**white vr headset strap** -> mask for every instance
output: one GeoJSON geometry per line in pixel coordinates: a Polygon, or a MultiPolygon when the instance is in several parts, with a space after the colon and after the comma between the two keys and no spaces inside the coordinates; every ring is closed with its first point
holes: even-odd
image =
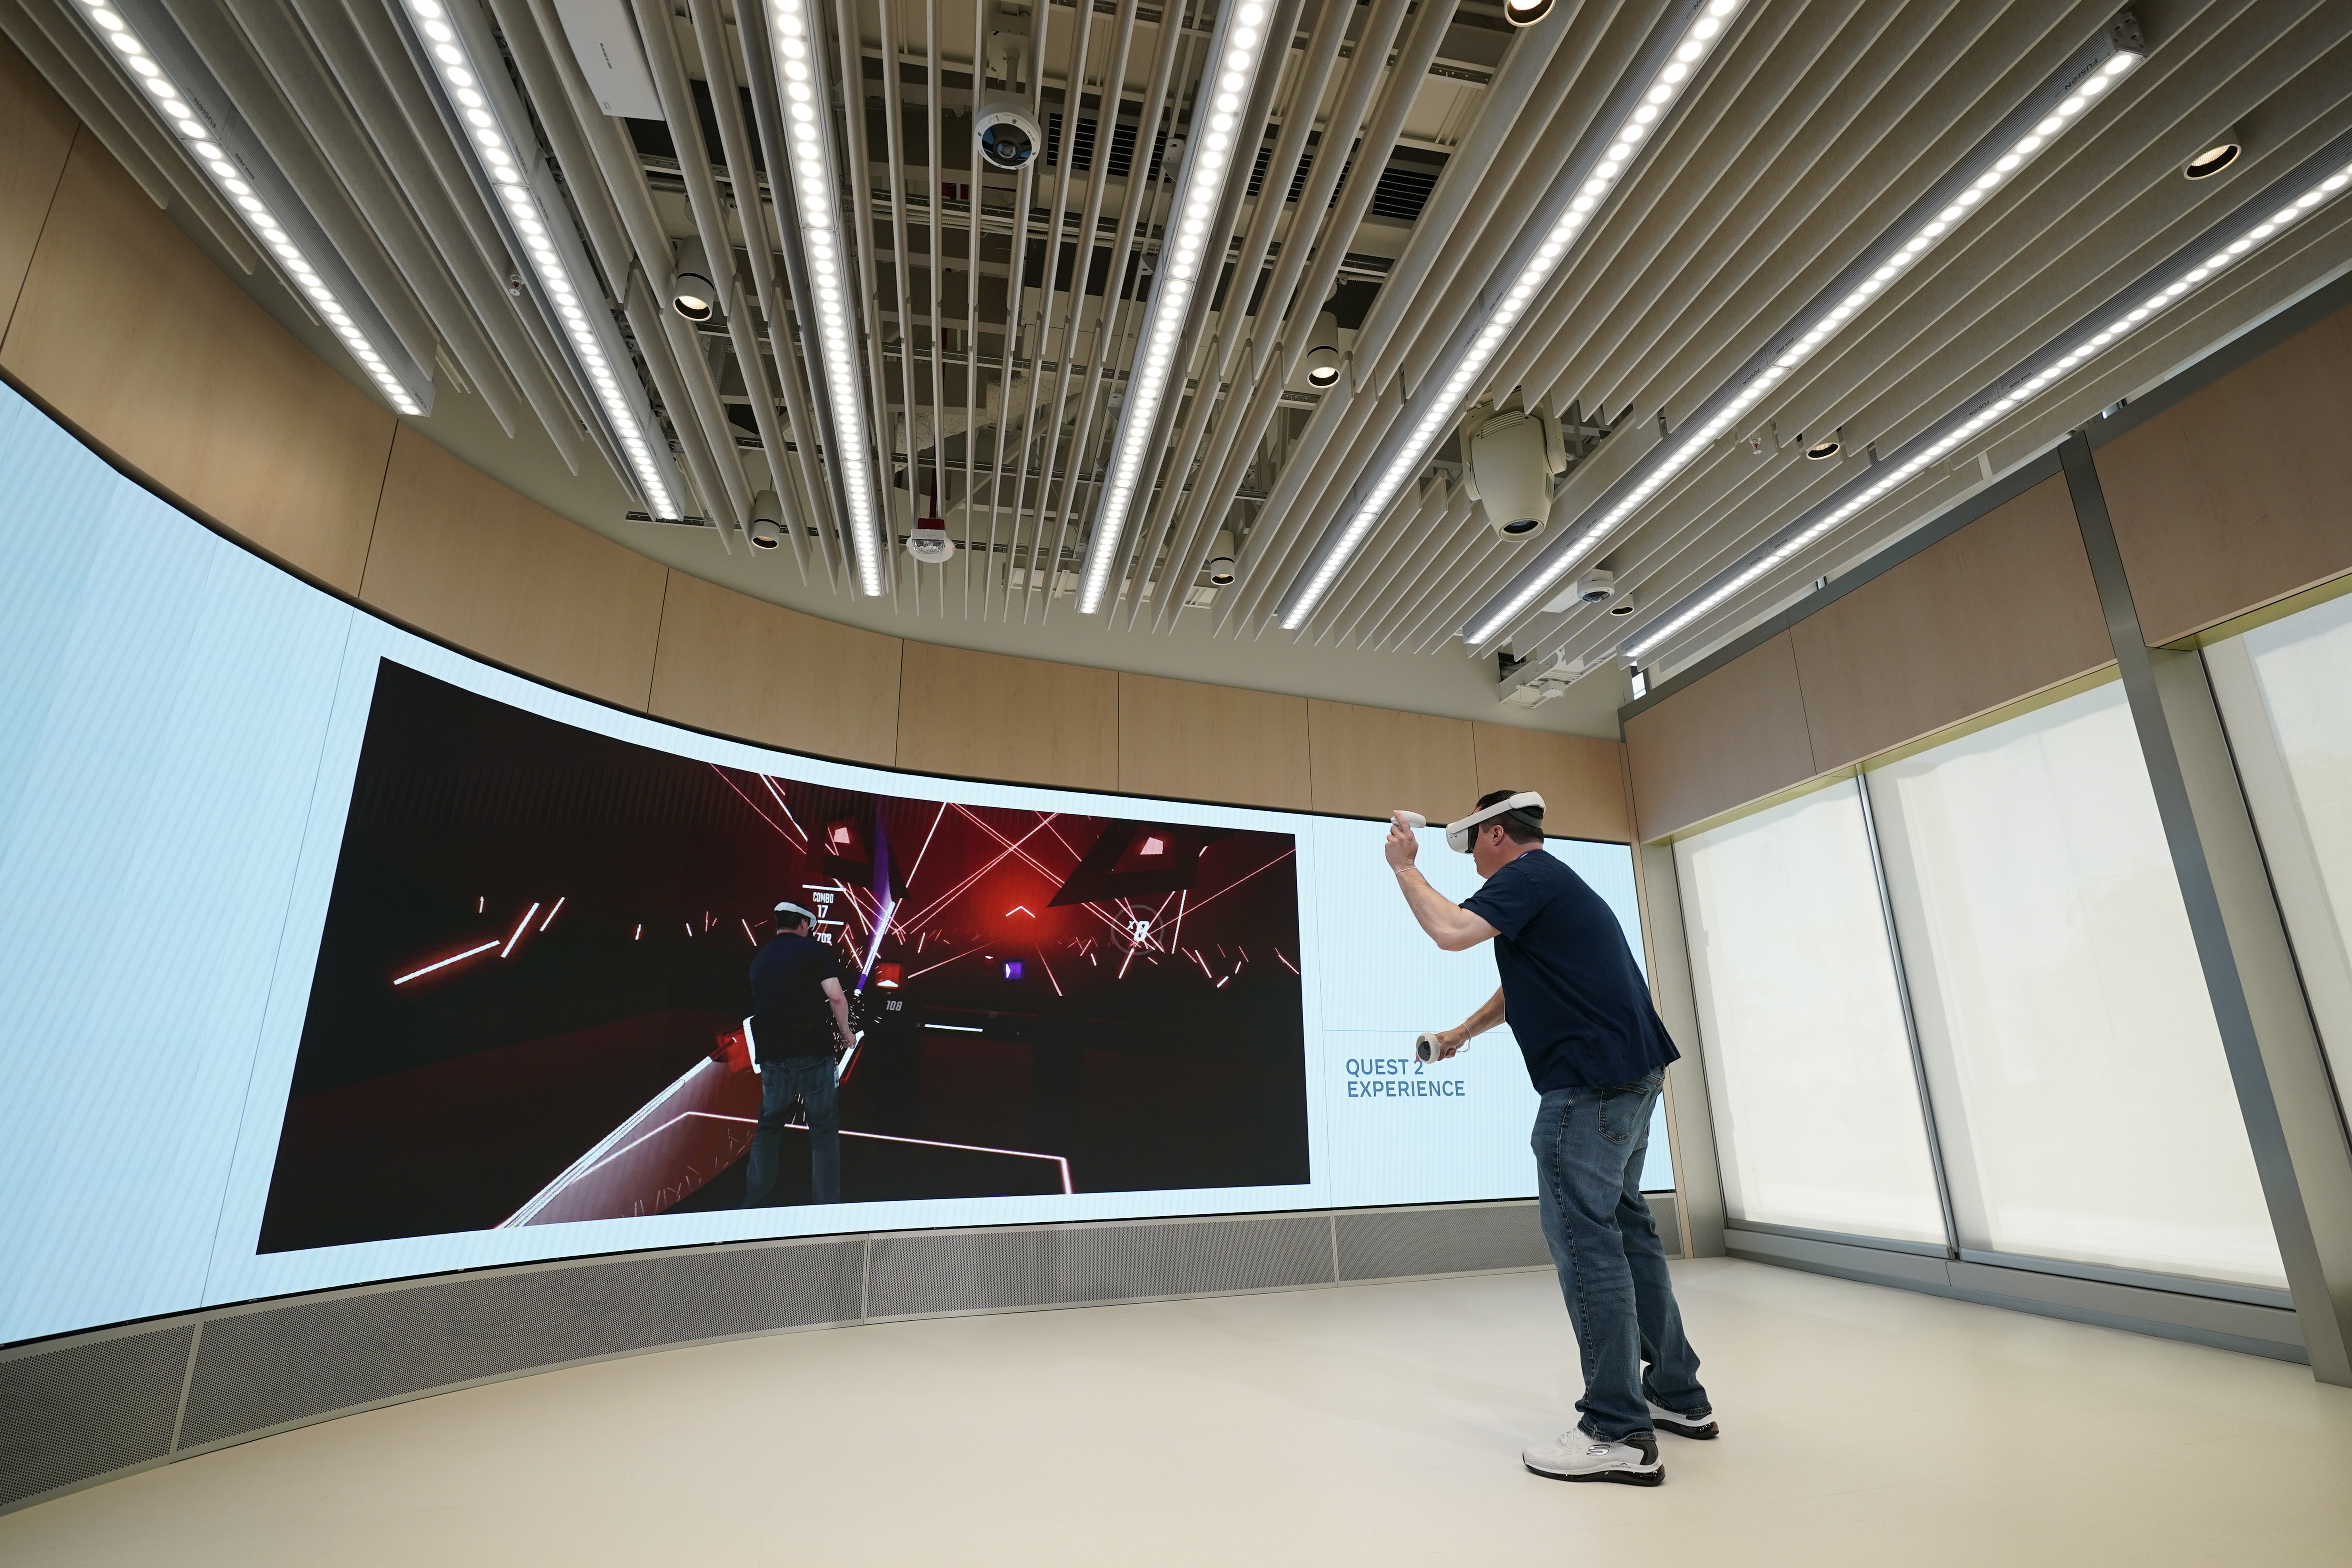
{"type": "Polygon", "coordinates": [[[1545,804],[1541,795],[1535,792],[1521,792],[1447,825],[1445,831],[1448,847],[1458,853],[1470,853],[1472,847],[1470,835],[1472,830],[1499,816],[1520,809],[1531,807],[1540,816],[1545,804]]]}

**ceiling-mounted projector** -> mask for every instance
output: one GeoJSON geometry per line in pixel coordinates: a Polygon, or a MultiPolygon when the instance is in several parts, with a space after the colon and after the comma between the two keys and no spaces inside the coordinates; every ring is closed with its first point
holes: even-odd
{"type": "Polygon", "coordinates": [[[1501,537],[1517,542],[1538,536],[1549,522],[1557,476],[1567,468],[1566,449],[1558,419],[1545,409],[1495,412],[1465,433],[1465,484],[1472,497],[1483,503],[1489,525],[1501,537]]]}

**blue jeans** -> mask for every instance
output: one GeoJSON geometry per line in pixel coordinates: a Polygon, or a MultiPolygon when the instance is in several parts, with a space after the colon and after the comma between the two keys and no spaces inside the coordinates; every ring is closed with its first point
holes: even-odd
{"type": "Polygon", "coordinates": [[[1608,1090],[1576,1087],[1544,1093],[1530,1140],[1538,1172],[1539,1215],[1580,1351],[1585,1394],[1577,1405],[1582,1431],[1612,1442],[1654,1427],[1644,1402],[1690,1415],[1710,1410],[1709,1399],[1697,1379],[1698,1360],[1685,1337],[1656,1226],[1639,1188],[1652,1113],[1662,1088],[1662,1072],[1608,1090]]]}
{"type": "Polygon", "coordinates": [[[834,1061],[826,1057],[803,1056],[761,1063],[762,1110],[749,1155],[745,1208],[767,1206],[776,1184],[783,1135],[792,1104],[797,1100],[804,1104],[809,1132],[814,1203],[828,1204],[840,1202],[840,1144],[837,1085],[834,1061]]]}

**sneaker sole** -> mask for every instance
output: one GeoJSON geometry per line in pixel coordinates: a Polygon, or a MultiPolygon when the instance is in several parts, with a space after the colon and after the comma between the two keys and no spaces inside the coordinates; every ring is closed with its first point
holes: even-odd
{"type": "Polygon", "coordinates": [[[1685,1426],[1654,1417],[1654,1426],[1659,1430],[1691,1440],[1711,1440],[1719,1436],[1719,1424],[1710,1420],[1703,1426],[1685,1426]]]}
{"type": "Polygon", "coordinates": [[[1601,1470],[1575,1474],[1560,1474],[1538,1468],[1522,1462],[1528,1473],[1546,1479],[1565,1482],[1601,1482],[1648,1487],[1660,1486],[1665,1478],[1663,1465],[1647,1472],[1619,1469],[1601,1470]]]}

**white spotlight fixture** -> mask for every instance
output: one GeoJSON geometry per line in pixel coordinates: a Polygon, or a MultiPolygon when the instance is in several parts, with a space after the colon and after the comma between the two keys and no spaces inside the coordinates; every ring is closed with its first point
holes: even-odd
{"type": "Polygon", "coordinates": [[[1503,11],[1506,21],[1515,26],[1528,26],[1533,25],[1549,14],[1553,7],[1553,0],[1504,0],[1503,11]]]}
{"type": "Polygon", "coordinates": [[[1208,582],[1214,586],[1229,585],[1236,578],[1237,547],[1234,534],[1228,529],[1221,529],[1215,535],[1209,557],[1204,564],[1208,582]]]}
{"type": "Polygon", "coordinates": [[[1177,367],[1180,342],[1190,304],[1201,281],[1212,224],[1223,194],[1228,173],[1237,164],[1236,132],[1268,42],[1268,0],[1228,0],[1218,19],[1195,106],[1181,170],[1119,423],[1078,595],[1078,611],[1094,615],[1103,607],[1122,531],[1149,465],[1161,456],[1152,438],[1169,381],[1177,367]]]}
{"type": "Polygon", "coordinates": [[[834,429],[827,449],[845,509],[861,593],[878,597],[885,590],[882,552],[877,538],[874,468],[866,435],[863,371],[856,328],[854,287],[831,147],[831,118],[821,43],[807,0],[772,0],[769,7],[784,117],[785,150],[799,222],[797,237],[805,260],[825,395],[834,429]]]}
{"type": "MultiPolygon", "coordinates": [[[[2086,110],[2146,58],[2144,40],[2135,19],[2126,12],[2077,54],[1903,216],[1727,384],[1701,405],[1675,432],[1637,464],[1541,557],[1496,595],[1463,629],[1463,637],[1475,649],[1502,635],[1673,479],[1754,411],[1757,405],[2032,161],[2081,121],[2086,110]]],[[[1816,460],[1836,455],[1839,443],[1832,440],[1811,446],[1803,455],[1816,460]]]]}
{"type": "Polygon", "coordinates": [[[231,106],[230,100],[165,12],[143,0],[81,0],[79,10],[192,158],[311,309],[341,342],[383,397],[403,415],[421,417],[432,403],[431,374],[406,352],[231,106]]]}
{"type": "Polygon", "coordinates": [[[526,258],[525,274],[604,421],[604,434],[652,517],[682,518],[670,458],[596,280],[483,15],[475,5],[437,0],[401,0],[423,63],[444,93],[446,115],[470,154],[517,254],[526,258]]]}
{"type": "Polygon", "coordinates": [[[751,523],[747,531],[750,542],[757,550],[774,550],[782,544],[785,532],[781,502],[773,489],[762,489],[752,497],[751,523]]]}
{"type": "Polygon", "coordinates": [[[682,319],[698,323],[708,321],[719,311],[720,294],[705,246],[698,237],[689,237],[675,245],[675,261],[669,290],[669,307],[682,319]]]}
{"type": "Polygon", "coordinates": [[[2346,135],[2313,158],[1958,411],[1935,424],[1863,479],[1796,521],[1753,559],[1625,643],[1624,654],[1636,661],[1793,558],[1833,529],[1980,437],[1990,426],[2116,342],[2130,335],[2352,187],[2352,135],[2346,135]]]}
{"type": "Polygon", "coordinates": [[[1375,459],[1370,482],[1350,497],[1304,575],[1291,585],[1277,612],[1281,627],[1295,631],[1309,617],[1371,530],[1421,470],[1534,301],[1744,7],[1747,0],[1685,0],[1664,19],[1473,308],[1449,342],[1375,459]]]}
{"type": "Polygon", "coordinates": [[[1305,379],[1310,386],[1319,390],[1328,388],[1338,381],[1341,367],[1336,317],[1330,310],[1325,310],[1318,314],[1304,359],[1305,379]]]}

